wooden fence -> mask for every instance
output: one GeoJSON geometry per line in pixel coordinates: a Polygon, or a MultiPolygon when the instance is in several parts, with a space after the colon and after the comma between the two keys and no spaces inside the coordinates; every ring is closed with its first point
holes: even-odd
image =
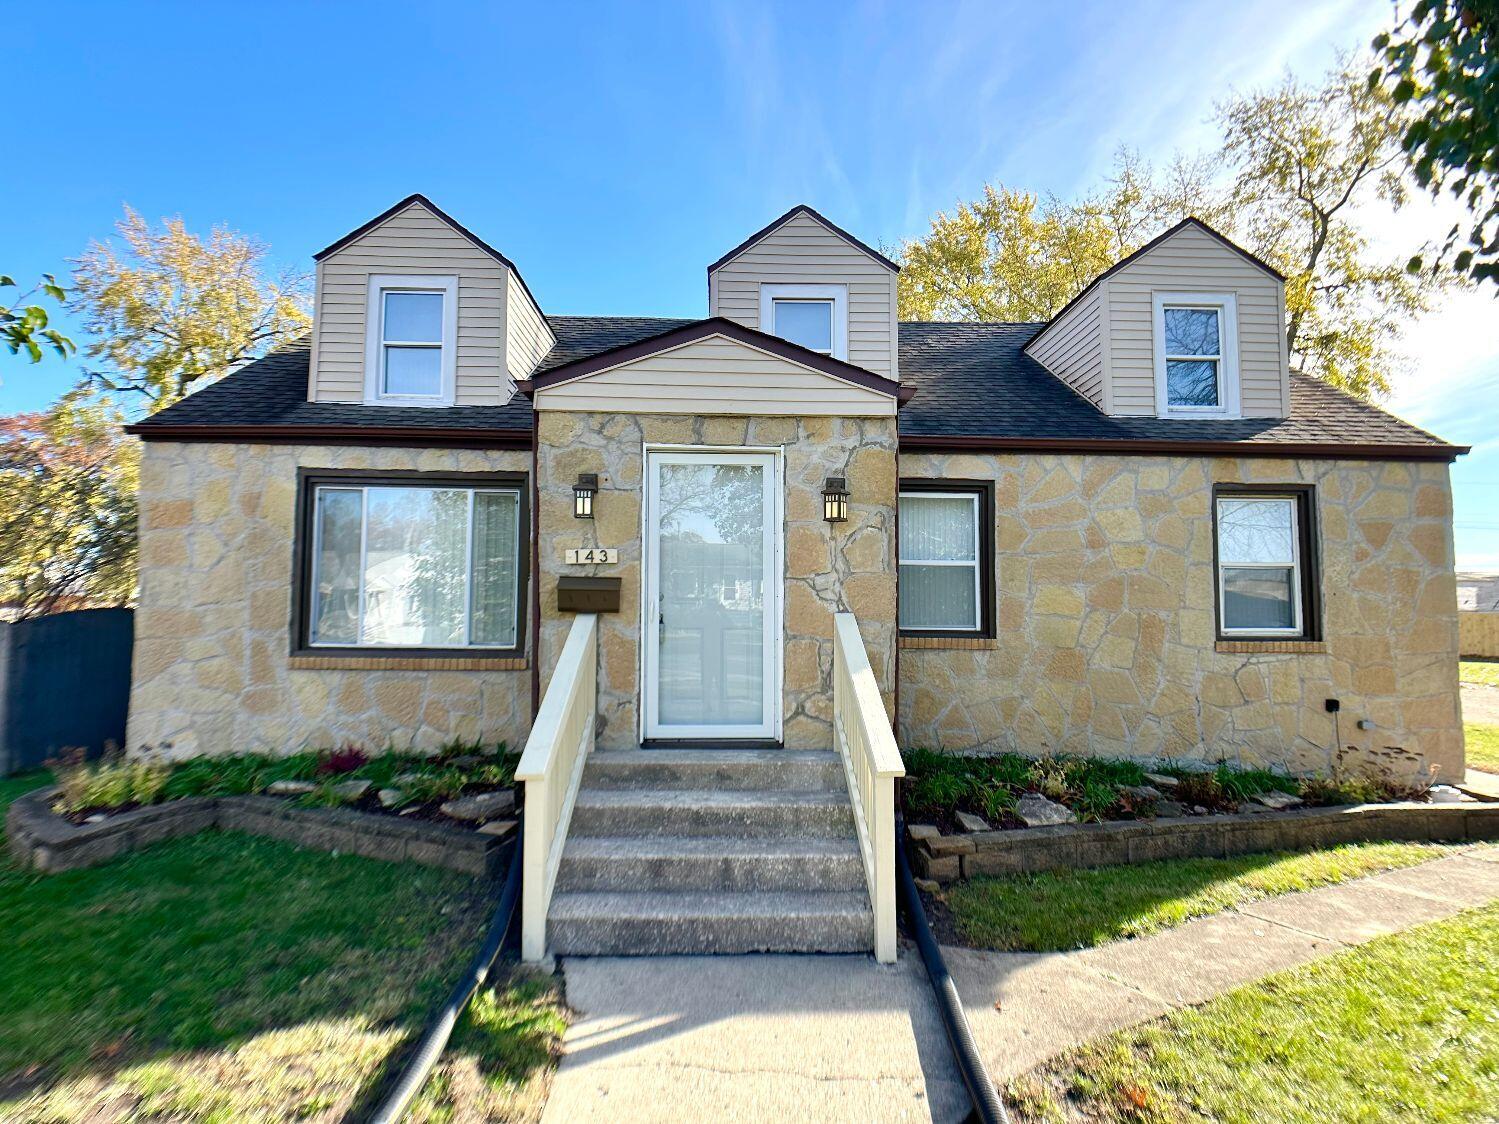
{"type": "Polygon", "coordinates": [[[1463,657],[1499,659],[1499,612],[1460,611],[1458,615],[1460,636],[1460,651],[1463,657]]]}

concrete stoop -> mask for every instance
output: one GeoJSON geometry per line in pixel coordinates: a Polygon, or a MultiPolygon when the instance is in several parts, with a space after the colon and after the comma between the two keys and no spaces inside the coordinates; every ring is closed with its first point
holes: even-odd
{"type": "Polygon", "coordinates": [[[548,919],[549,947],[557,955],[637,955],[769,952],[856,952],[873,947],[873,920],[842,765],[831,751],[735,750],[598,750],[588,760],[575,806],[548,919]]]}

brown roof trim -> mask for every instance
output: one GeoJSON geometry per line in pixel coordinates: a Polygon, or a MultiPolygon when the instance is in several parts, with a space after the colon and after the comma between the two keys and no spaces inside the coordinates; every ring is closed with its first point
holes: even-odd
{"type": "Polygon", "coordinates": [[[900,272],[900,265],[835,224],[810,206],[800,203],[752,235],[706,268],[711,273],[798,215],[806,215],[854,247],[869,255],[896,272],[900,272]]]}
{"type": "Polygon", "coordinates": [[[510,270],[520,282],[522,289],[544,321],[547,317],[515,264],[502,253],[479,237],[439,207],[429,198],[421,193],[413,193],[378,215],[311,256],[318,262],[348,245],[402,211],[415,204],[420,204],[456,231],[471,241],[474,245],[510,270]]]}
{"type": "Polygon", "coordinates": [[[1307,457],[1331,459],[1452,461],[1470,451],[1468,446],[1413,444],[1378,444],[1366,443],[1179,440],[1133,438],[1057,438],[923,435],[900,435],[900,452],[933,451],[1088,453],[1092,454],[1264,457],[1307,457]]]}
{"type": "Polygon", "coordinates": [[[125,427],[125,432],[147,441],[277,444],[305,444],[502,449],[528,449],[532,447],[532,434],[530,429],[489,429],[418,426],[280,425],[183,424],[179,425],[139,423],[125,427]]]}
{"type": "Polygon", "coordinates": [[[523,394],[531,396],[538,390],[579,379],[600,371],[703,338],[719,335],[770,353],[849,383],[898,398],[903,389],[901,384],[846,362],[822,355],[778,337],[766,334],[721,317],[715,317],[698,321],[558,366],[517,384],[523,394]]]}
{"type": "Polygon", "coordinates": [[[1096,277],[1045,324],[1022,349],[1023,353],[1029,354],[1031,346],[1042,338],[1051,328],[1100,283],[1189,226],[1193,226],[1203,231],[1230,249],[1283,283],[1286,279],[1282,273],[1259,257],[1242,247],[1194,216],[1188,216],[1105,270],[1096,277]]]}

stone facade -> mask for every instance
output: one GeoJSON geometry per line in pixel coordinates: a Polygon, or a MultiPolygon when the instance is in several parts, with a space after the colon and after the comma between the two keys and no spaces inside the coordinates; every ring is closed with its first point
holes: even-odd
{"type": "Polygon", "coordinates": [[[140,589],[127,742],[132,752],[152,747],[175,757],[250,751],[284,752],[342,744],[427,749],[455,738],[521,746],[529,727],[531,677],[524,660],[460,671],[451,660],[292,660],[290,629],[297,471],[302,468],[530,473],[529,452],[156,442],[145,443],[141,470],[140,589]]]}
{"type": "Polygon", "coordinates": [[[1431,765],[1446,779],[1462,776],[1463,745],[1456,684],[1458,647],[1448,464],[1431,462],[1132,456],[902,454],[901,476],[996,480],[997,641],[982,650],[913,646],[901,650],[899,744],[959,750],[1013,750],[1032,755],[1060,752],[1274,766],[1297,772],[1327,773],[1340,763],[1327,697],[1340,699],[1341,764],[1369,766],[1403,778],[1431,765]],[[1212,485],[1230,483],[1315,485],[1324,642],[1216,641],[1211,505],[1212,485]]]}
{"type": "Polygon", "coordinates": [[[638,742],[642,568],[643,449],[646,443],[784,449],[784,744],[789,748],[831,748],[832,615],[845,609],[857,615],[875,672],[892,714],[894,702],[896,432],[894,418],[707,417],[577,412],[543,412],[538,415],[539,563],[541,610],[540,666],[544,690],[573,618],[557,611],[557,579],[562,573],[621,577],[622,611],[600,616],[599,745],[606,748],[629,747],[638,742]],[[848,522],[831,525],[822,519],[821,488],[827,476],[846,476],[852,494],[848,522]],[[573,483],[585,471],[601,476],[592,521],[573,518],[573,483]],[[609,566],[566,566],[562,560],[568,547],[617,546],[620,562],[609,566]]]}

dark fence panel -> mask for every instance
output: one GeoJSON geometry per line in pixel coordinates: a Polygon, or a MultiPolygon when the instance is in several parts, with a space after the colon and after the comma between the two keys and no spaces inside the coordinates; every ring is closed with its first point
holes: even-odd
{"type": "Polygon", "coordinates": [[[0,733],[0,775],[37,767],[63,750],[80,746],[96,757],[109,742],[124,746],[133,643],[133,611],[125,608],[80,610],[24,620],[0,627],[0,733]]]}

